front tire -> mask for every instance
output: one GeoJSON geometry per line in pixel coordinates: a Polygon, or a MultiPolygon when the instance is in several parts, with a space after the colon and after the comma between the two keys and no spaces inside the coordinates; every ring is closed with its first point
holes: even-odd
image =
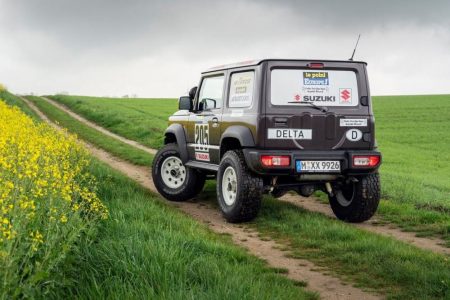
{"type": "Polygon", "coordinates": [[[351,182],[345,185],[340,189],[335,192],[333,196],[329,196],[330,205],[336,217],[341,220],[353,223],[359,223],[370,219],[375,213],[379,204],[380,198],[380,182],[378,173],[374,173],[358,178],[358,182],[351,182]]]}
{"type": "Polygon", "coordinates": [[[155,186],[161,195],[168,200],[173,201],[185,201],[194,197],[200,193],[203,188],[205,181],[205,175],[194,169],[184,166],[180,158],[178,145],[174,144],[167,144],[157,152],[153,161],[152,171],[152,175],[155,186]]]}
{"type": "Polygon", "coordinates": [[[217,196],[219,205],[223,215],[228,222],[235,223],[249,221],[256,217],[260,208],[261,204],[263,185],[263,179],[251,173],[246,164],[242,151],[238,150],[226,152],[221,161],[217,175],[217,196]]]}

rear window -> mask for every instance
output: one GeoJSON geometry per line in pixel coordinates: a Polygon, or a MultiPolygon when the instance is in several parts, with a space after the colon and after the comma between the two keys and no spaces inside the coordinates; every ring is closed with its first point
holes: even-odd
{"type": "Polygon", "coordinates": [[[286,106],[301,105],[307,101],[320,106],[358,106],[358,91],[356,73],[352,71],[342,70],[327,70],[317,71],[294,69],[275,69],[271,71],[271,103],[274,105],[282,105],[286,106]]]}

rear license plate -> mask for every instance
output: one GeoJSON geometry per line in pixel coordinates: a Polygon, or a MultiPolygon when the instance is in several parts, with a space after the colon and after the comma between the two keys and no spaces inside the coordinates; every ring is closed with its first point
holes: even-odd
{"type": "Polygon", "coordinates": [[[338,161],[311,161],[297,160],[296,163],[296,168],[297,172],[339,172],[340,170],[340,162],[338,161]]]}

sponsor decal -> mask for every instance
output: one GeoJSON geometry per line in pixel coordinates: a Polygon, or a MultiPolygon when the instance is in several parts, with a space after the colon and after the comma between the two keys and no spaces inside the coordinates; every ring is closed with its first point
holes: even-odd
{"type": "Polygon", "coordinates": [[[254,72],[247,72],[235,73],[232,75],[230,89],[229,103],[229,107],[250,107],[252,103],[253,97],[253,92],[254,72]]]}
{"type": "Polygon", "coordinates": [[[310,102],[334,102],[336,101],[336,97],[334,96],[312,96],[308,95],[304,96],[303,97],[298,94],[294,96],[294,100],[296,101],[290,101],[287,103],[303,104],[301,103],[310,102]]]}
{"type": "Polygon", "coordinates": [[[329,85],[329,81],[328,72],[303,72],[303,85],[329,85]]]}
{"type": "Polygon", "coordinates": [[[343,127],[366,127],[367,125],[367,119],[340,119],[340,126],[343,127]]]}
{"type": "Polygon", "coordinates": [[[205,152],[209,152],[209,124],[205,123],[207,124],[195,124],[195,151],[205,152]]]}
{"type": "Polygon", "coordinates": [[[352,89],[348,88],[341,88],[340,90],[339,88],[340,102],[338,103],[344,104],[348,104],[352,102],[352,89]]]}
{"type": "Polygon", "coordinates": [[[268,131],[268,139],[285,139],[304,140],[308,140],[312,139],[312,130],[310,129],[287,129],[269,128],[268,131]]]}
{"type": "Polygon", "coordinates": [[[358,129],[351,129],[346,132],[346,138],[350,141],[355,142],[361,140],[363,133],[358,129]]]}
{"type": "Polygon", "coordinates": [[[209,153],[199,152],[195,152],[195,156],[196,160],[205,161],[210,161],[210,157],[209,153]]]}
{"type": "Polygon", "coordinates": [[[304,96],[303,99],[304,102],[334,102],[336,101],[336,97],[334,96],[311,96],[307,95],[309,96],[304,96]]]}
{"type": "Polygon", "coordinates": [[[329,94],[330,90],[331,89],[327,86],[303,86],[302,88],[302,92],[305,94],[329,94]]]}

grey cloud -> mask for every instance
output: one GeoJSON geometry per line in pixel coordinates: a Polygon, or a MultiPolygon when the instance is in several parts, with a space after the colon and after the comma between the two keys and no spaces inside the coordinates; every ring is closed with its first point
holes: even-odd
{"type": "MultiPolygon", "coordinates": [[[[411,76],[412,68],[404,63],[413,60],[418,67],[442,65],[438,70],[444,78],[450,76],[450,55],[447,50],[450,45],[450,1],[361,1],[353,0],[331,1],[248,0],[212,1],[203,0],[189,1],[154,1],[134,0],[130,1],[84,0],[73,1],[65,0],[0,0],[0,81],[11,80],[13,86],[20,90],[51,93],[60,90],[101,95],[138,92],[150,96],[175,96],[197,81],[200,70],[211,65],[269,56],[281,57],[345,59],[349,57],[358,32],[363,34],[357,57],[368,60],[374,80],[374,91],[378,93],[406,92],[410,87],[419,92],[419,86],[412,86],[405,80],[396,86],[391,84],[391,77],[411,76]],[[392,71],[391,75],[385,73],[386,68],[392,71]],[[391,70],[391,65],[397,65],[396,69],[391,70]]],[[[420,91],[427,91],[441,82],[435,82],[420,91]]],[[[420,81],[418,76],[410,82],[420,81]]]]}

